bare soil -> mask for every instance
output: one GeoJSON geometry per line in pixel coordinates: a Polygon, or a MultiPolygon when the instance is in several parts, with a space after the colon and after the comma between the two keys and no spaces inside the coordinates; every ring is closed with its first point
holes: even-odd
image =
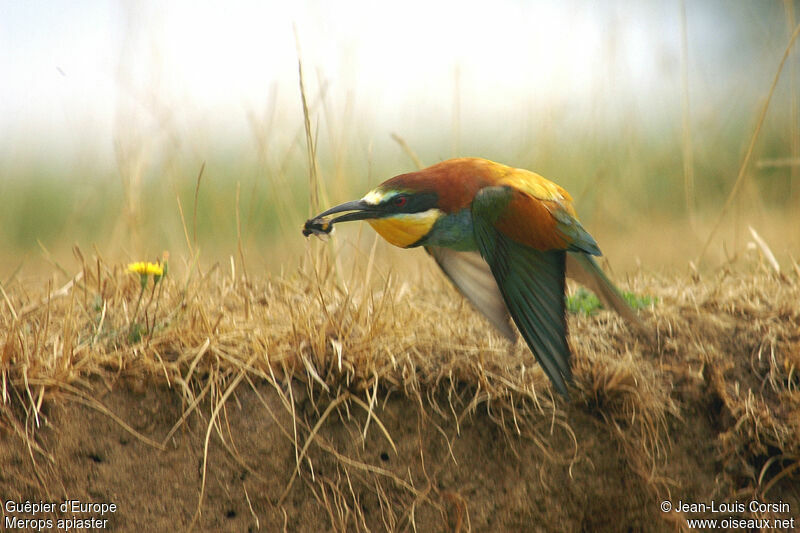
{"type": "MultiPolygon", "coordinates": [[[[362,446],[359,430],[367,419],[363,415],[327,421],[320,433],[338,452],[373,469],[386,470],[415,485],[423,494],[416,503],[408,490],[392,482],[383,485],[387,498],[410,510],[394,524],[388,523],[374,490],[361,480],[354,496],[366,518],[361,527],[379,531],[389,528],[407,529],[413,521],[418,531],[532,531],[595,531],[662,530],[670,524],[659,510],[660,498],[633,468],[598,416],[585,406],[571,406],[567,415],[582,456],[573,463],[568,459],[576,445],[571,435],[557,427],[549,437],[548,448],[569,452],[562,462],[546,458],[539,443],[507,433],[489,411],[478,409],[457,427],[452,417],[432,416],[402,394],[393,394],[380,409],[379,416],[398,448],[397,455],[377,428],[371,427],[362,446]]],[[[176,433],[163,451],[143,442],[105,414],[92,407],[69,401],[52,403],[44,412],[49,424],[37,433],[52,461],[39,456],[35,467],[24,441],[5,432],[0,453],[0,489],[5,499],[59,502],[70,500],[116,503],[119,509],[109,516],[108,531],[181,531],[191,525],[200,494],[206,424],[197,417],[176,433]]],[[[343,477],[337,461],[321,450],[314,451],[314,475],[306,464],[283,505],[276,505],[295,468],[295,448],[276,426],[291,427],[291,421],[270,386],[242,387],[227,410],[224,423],[228,446],[236,449],[242,464],[223,448],[217,435],[210,440],[205,494],[196,531],[310,531],[329,530],[334,524],[314,493],[336,492],[314,482],[315,476],[343,477]],[[277,422],[265,413],[264,400],[281,419],[277,422]]],[[[714,492],[716,470],[713,444],[716,433],[708,416],[702,414],[687,425],[673,420],[673,444],[665,472],[679,483],[681,498],[699,502],[714,492]]],[[[181,398],[162,383],[130,385],[124,378],[97,396],[101,402],[138,432],[159,442],[182,415],[181,398]]],[[[310,399],[299,399],[298,408],[314,412],[310,399]]],[[[458,393],[470,398],[476,391],[465,386],[458,393]]],[[[296,386],[295,394],[302,397],[305,388],[296,386]]],[[[70,517],[71,513],[55,513],[53,517],[70,517]]]]}

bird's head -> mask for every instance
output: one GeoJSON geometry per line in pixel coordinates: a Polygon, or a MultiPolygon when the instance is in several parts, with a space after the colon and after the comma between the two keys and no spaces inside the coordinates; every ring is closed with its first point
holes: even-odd
{"type": "Polygon", "coordinates": [[[455,213],[469,206],[479,189],[490,184],[498,177],[509,171],[509,167],[480,158],[460,158],[445,161],[419,171],[393,177],[366,194],[363,198],[336,206],[307,221],[303,231],[307,235],[314,233],[330,233],[334,223],[357,220],[365,220],[383,237],[390,243],[403,248],[414,247],[430,232],[437,220],[444,216],[455,213]],[[340,213],[344,213],[332,219],[327,217],[340,213]]]}
{"type": "Polygon", "coordinates": [[[439,197],[434,187],[426,187],[421,184],[402,179],[405,176],[397,176],[370,191],[361,199],[344,203],[327,210],[306,222],[303,234],[324,232],[329,233],[334,223],[359,220],[365,220],[385,239],[393,245],[404,248],[412,247],[428,234],[436,221],[445,213],[438,207],[439,197]],[[339,214],[333,218],[329,217],[339,214]]]}

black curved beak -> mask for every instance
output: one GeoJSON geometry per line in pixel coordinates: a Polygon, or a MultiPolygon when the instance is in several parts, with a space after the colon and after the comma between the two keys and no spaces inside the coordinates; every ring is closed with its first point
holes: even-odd
{"type": "Polygon", "coordinates": [[[344,203],[327,210],[313,218],[316,220],[321,219],[337,213],[349,212],[345,214],[330,220],[330,224],[342,222],[368,219],[371,218],[376,218],[380,211],[373,205],[367,203],[362,200],[357,200],[344,203]]]}
{"type": "Polygon", "coordinates": [[[377,218],[381,215],[380,211],[377,207],[362,200],[355,200],[338,205],[329,209],[306,221],[303,230],[303,234],[307,236],[313,233],[316,234],[323,233],[327,234],[331,232],[335,223],[341,222],[361,220],[377,218]],[[325,218],[338,213],[346,213],[330,220],[325,220],[325,218]]]}

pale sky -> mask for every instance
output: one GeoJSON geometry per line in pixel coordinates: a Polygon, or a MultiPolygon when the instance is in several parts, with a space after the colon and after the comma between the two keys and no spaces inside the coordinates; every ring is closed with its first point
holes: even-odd
{"type": "MultiPolygon", "coordinates": [[[[680,81],[680,2],[499,1],[495,2],[411,0],[399,3],[370,1],[304,2],[252,1],[225,2],[181,1],[158,2],[3,0],[0,6],[0,149],[6,153],[32,150],[71,151],[85,145],[110,147],[115,133],[168,115],[179,131],[217,135],[231,142],[248,133],[247,113],[264,114],[272,91],[277,91],[277,120],[302,120],[297,89],[297,57],[293,25],[298,29],[310,95],[316,94],[320,79],[327,85],[327,101],[337,109],[350,104],[355,117],[379,125],[380,134],[428,127],[431,120],[449,123],[457,78],[464,124],[488,118],[506,120],[520,112],[567,105],[583,110],[620,101],[633,108],[667,102],[675,103],[680,81]]],[[[747,10],[731,13],[725,2],[697,7],[688,1],[691,87],[707,88],[725,80],[725,64],[719,64],[738,38],[729,27],[732,18],[752,16],[747,10]]],[[[773,27],[753,29],[780,44],[783,35],[773,27]]]]}

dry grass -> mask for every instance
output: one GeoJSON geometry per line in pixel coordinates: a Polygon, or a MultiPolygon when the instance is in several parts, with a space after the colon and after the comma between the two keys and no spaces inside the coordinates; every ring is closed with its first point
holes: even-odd
{"type": "Polygon", "coordinates": [[[457,492],[437,489],[429,471],[458,463],[452,452],[464,424],[485,418],[494,422],[511,453],[523,444],[539,451],[543,477],[549,464],[572,469],[598,460],[584,442],[586,435],[607,433],[628,468],[654,497],[682,496],[682,474],[670,466],[683,428],[702,418],[710,423],[716,485],[717,497],[775,496],[782,483],[797,481],[800,450],[800,288],[796,274],[780,275],[756,264],[724,269],[708,277],[660,278],[640,273],[630,281],[630,289],[658,297],[658,304],[642,313],[658,332],[656,345],[634,337],[615,315],[572,316],[570,322],[576,384],[570,403],[554,397],[546,379],[522,344],[512,347],[491,333],[488,327],[441,278],[425,271],[419,281],[377,267],[372,255],[338,277],[324,255],[312,251],[299,271],[285,276],[245,278],[234,262],[204,269],[191,261],[171,266],[171,273],[156,287],[148,284],[137,317],[133,315],[140,289],[139,278],[124,271],[124,266],[76,253],[80,267],[66,284],[15,281],[2,289],[4,311],[0,315],[1,424],[26,444],[34,466],[55,461],[38,437],[45,420],[42,404],[74,400],[102,411],[147,445],[161,450],[189,419],[202,419],[205,429],[201,486],[194,520],[203,513],[209,443],[218,441],[239,464],[263,477],[237,450],[226,415],[238,388],[250,387],[296,453],[290,476],[272,481],[281,484],[281,495],[268,504],[282,510],[288,496],[306,490],[327,513],[329,526],[341,530],[374,528],[378,522],[388,529],[415,528],[419,507],[425,507],[455,529],[470,529],[471,504],[457,492]],[[142,434],[94,398],[97,387],[113,389],[124,375],[134,375],[148,383],[166,383],[182,398],[183,412],[168,434],[156,437],[142,434]],[[362,451],[377,444],[393,451],[419,445],[423,476],[369,462],[362,451]],[[408,426],[417,420],[420,444],[414,444],[384,417],[391,395],[409,401],[408,426]],[[445,466],[425,466],[423,436],[440,435],[450,448],[445,466]],[[268,383],[283,412],[275,412],[256,385],[268,383]],[[379,502],[378,509],[362,507],[365,491],[379,502]]]}

